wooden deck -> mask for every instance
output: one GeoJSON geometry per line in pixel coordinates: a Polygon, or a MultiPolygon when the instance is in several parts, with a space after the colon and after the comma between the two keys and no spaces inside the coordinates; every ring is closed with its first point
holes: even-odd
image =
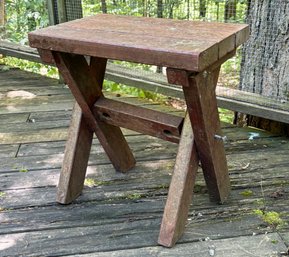
{"type": "MultiPolygon", "coordinates": [[[[285,256],[289,243],[289,139],[248,128],[237,128],[231,125],[223,124],[223,131],[228,138],[226,149],[232,187],[230,199],[223,206],[210,203],[201,170],[198,175],[197,183],[185,234],[176,247],[169,249],[157,246],[156,242],[174,161],[177,145],[124,129],[126,137],[137,159],[137,166],[127,174],[116,173],[95,138],[87,175],[88,179],[82,195],[74,204],[63,206],[55,203],[56,189],[73,102],[69,90],[52,79],[14,69],[9,70],[0,66],[0,194],[0,256],[145,256],[194,256],[199,257],[218,256],[285,256]],[[277,212],[283,220],[279,226],[269,225],[253,211],[264,211],[263,219],[268,212],[277,212]]],[[[182,114],[165,106],[130,97],[119,96],[119,100],[182,114]]]]}

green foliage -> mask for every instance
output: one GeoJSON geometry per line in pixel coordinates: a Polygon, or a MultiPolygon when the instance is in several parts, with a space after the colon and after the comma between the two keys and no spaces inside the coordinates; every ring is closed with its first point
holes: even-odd
{"type": "Polygon", "coordinates": [[[25,173],[29,171],[27,168],[21,167],[23,168],[19,169],[19,172],[25,173]]]}
{"type": "Polygon", "coordinates": [[[284,225],[285,223],[281,217],[280,218],[280,214],[274,211],[270,211],[268,212],[258,209],[257,209],[253,211],[253,213],[259,216],[264,222],[273,227],[276,228],[277,226],[284,225]]]}
{"type": "Polygon", "coordinates": [[[240,193],[240,194],[245,197],[249,197],[253,195],[253,191],[248,189],[245,190],[240,193]]]}
{"type": "Polygon", "coordinates": [[[58,72],[56,68],[51,66],[45,65],[38,63],[31,62],[26,60],[23,60],[12,57],[6,57],[2,59],[0,59],[0,64],[3,64],[8,65],[4,67],[14,67],[31,72],[37,73],[42,75],[54,78],[59,78],[58,72]]]}
{"type": "Polygon", "coordinates": [[[165,102],[166,97],[163,96],[159,94],[147,91],[133,87],[125,86],[127,85],[120,84],[110,81],[105,81],[104,84],[104,90],[108,92],[119,93],[117,94],[133,96],[140,98],[143,98],[153,100],[151,101],[165,102]]]}
{"type": "Polygon", "coordinates": [[[137,193],[133,193],[131,194],[127,194],[125,197],[125,199],[133,200],[137,200],[141,198],[141,194],[137,193]]]}
{"type": "Polygon", "coordinates": [[[27,33],[36,29],[37,28],[43,27],[48,25],[48,16],[46,4],[46,0],[6,0],[6,21],[7,19],[6,28],[6,37],[11,41],[15,42],[19,42],[22,44],[26,44],[28,41],[27,37],[27,33]]]}
{"type": "Polygon", "coordinates": [[[0,198],[4,197],[6,194],[5,192],[0,191],[0,198]]]}
{"type": "Polygon", "coordinates": [[[233,122],[234,116],[234,112],[226,109],[220,108],[218,108],[220,119],[222,122],[231,123],[233,122]]]}
{"type": "MultiPolygon", "coordinates": [[[[157,6],[157,1],[139,0],[106,0],[107,12],[113,14],[120,14],[140,16],[157,17],[160,12],[164,18],[189,19],[199,20],[197,19],[212,21],[224,21],[226,4],[227,0],[209,0],[205,1],[201,0],[188,1],[182,0],[165,0],[161,6],[157,6]],[[200,16],[200,8],[205,7],[205,16],[200,16]]],[[[101,12],[101,1],[91,0],[82,0],[84,16],[96,14],[101,12]]],[[[235,15],[228,20],[231,22],[244,22],[245,15],[247,8],[247,1],[243,0],[236,0],[236,6],[235,15]]]]}
{"type": "Polygon", "coordinates": [[[90,187],[95,187],[103,185],[108,185],[112,182],[106,181],[101,181],[91,178],[86,178],[84,182],[84,185],[90,187]]]}

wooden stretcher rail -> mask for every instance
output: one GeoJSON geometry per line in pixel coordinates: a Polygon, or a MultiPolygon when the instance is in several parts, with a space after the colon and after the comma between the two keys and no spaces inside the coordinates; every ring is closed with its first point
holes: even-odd
{"type": "MultiPolygon", "coordinates": [[[[218,86],[217,89],[217,98],[219,107],[252,115],[289,124],[289,102],[281,102],[273,99],[248,92],[226,88],[218,86]]],[[[108,63],[105,78],[108,80],[134,87],[154,92],[173,97],[183,98],[183,93],[181,88],[167,83],[166,77],[160,74],[156,74],[148,71],[142,71],[140,72],[137,70],[110,63],[108,63]]],[[[5,41],[0,41],[0,54],[6,55],[35,62],[42,62],[37,51],[36,50],[26,46],[21,46],[18,44],[5,41]]]]}
{"type": "Polygon", "coordinates": [[[164,140],[176,143],[179,143],[180,136],[183,124],[183,118],[173,115],[137,106],[104,98],[99,98],[95,104],[93,112],[96,118],[97,119],[109,124],[133,130],[142,133],[163,139],[164,140]]]}

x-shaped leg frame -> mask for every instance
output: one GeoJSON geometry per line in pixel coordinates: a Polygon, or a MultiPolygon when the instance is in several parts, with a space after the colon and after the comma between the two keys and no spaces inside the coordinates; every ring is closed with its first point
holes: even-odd
{"type": "Polygon", "coordinates": [[[165,208],[158,243],[168,247],[173,246],[183,233],[187,220],[189,208],[192,198],[194,184],[198,166],[200,160],[211,200],[220,203],[225,201],[230,190],[229,179],[223,143],[217,139],[216,135],[220,135],[220,125],[216,100],[215,89],[219,73],[220,64],[216,64],[206,71],[197,73],[167,68],[168,82],[182,86],[187,106],[187,114],[184,120],[177,117],[170,116],[149,110],[145,112],[138,107],[132,107],[128,105],[119,104],[104,98],[102,93],[102,89],[107,59],[91,57],[90,65],[83,56],[64,53],[47,51],[41,53],[43,59],[48,57],[53,59],[65,81],[68,85],[77,102],[74,107],[58,188],[57,201],[63,204],[67,204],[73,201],[82,191],[93,137],[93,133],[95,133],[116,170],[124,172],[132,168],[135,164],[135,160],[127,143],[119,127],[128,125],[123,120],[130,119],[131,128],[170,141],[179,143],[179,147],[167,201],[165,208]],[[141,118],[135,113],[142,113],[141,118]],[[159,128],[162,133],[156,132],[159,128]]]}

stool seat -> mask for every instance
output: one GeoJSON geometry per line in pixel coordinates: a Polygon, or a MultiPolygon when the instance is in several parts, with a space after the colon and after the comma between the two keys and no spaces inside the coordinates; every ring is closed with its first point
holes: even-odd
{"type": "Polygon", "coordinates": [[[58,187],[57,201],[62,204],[71,203],[82,191],[94,132],[117,172],[125,172],[135,166],[135,159],[119,127],[127,128],[179,144],[175,165],[162,220],[158,243],[171,248],[184,232],[197,171],[200,161],[211,201],[222,203],[227,199],[230,189],[230,183],[226,159],[222,138],[215,91],[221,64],[234,55],[236,48],[249,37],[248,25],[213,23],[194,21],[180,21],[176,20],[101,14],[42,29],[29,33],[30,46],[37,48],[43,62],[56,65],[76,100],[71,120],[58,187]],[[184,118],[119,102],[105,98],[102,91],[107,59],[126,61],[167,67],[166,71],[168,82],[182,87],[187,107],[187,112],[184,118]]]}
{"type": "Polygon", "coordinates": [[[29,38],[30,46],[38,48],[105,58],[168,67],[193,71],[201,71],[223,57],[245,41],[249,34],[248,26],[243,24],[231,24],[195,21],[184,21],[176,20],[138,17],[104,14],[100,14],[50,27],[30,33],[29,38]]]}

